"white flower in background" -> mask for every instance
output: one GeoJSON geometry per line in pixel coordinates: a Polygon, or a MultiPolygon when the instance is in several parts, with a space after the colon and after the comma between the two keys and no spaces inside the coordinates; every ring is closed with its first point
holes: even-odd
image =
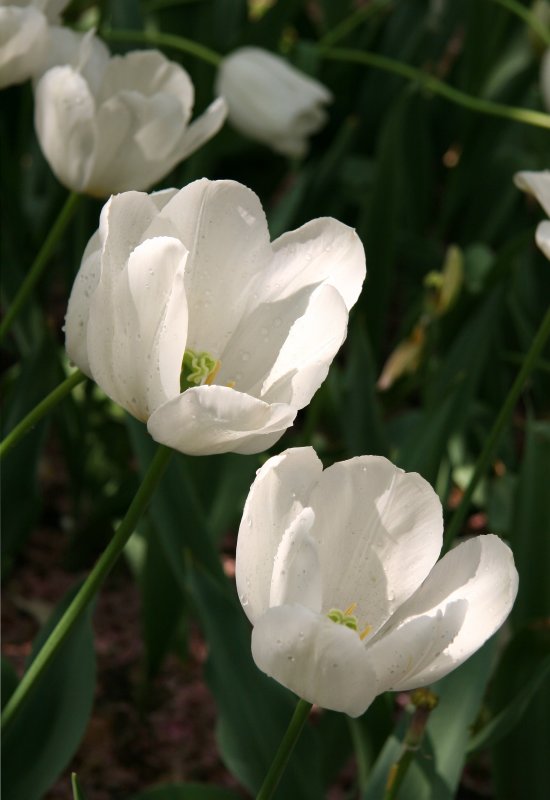
{"type": "Polygon", "coordinates": [[[0,88],[25,81],[34,75],[41,65],[49,50],[49,25],[59,21],[59,15],[70,0],[34,0],[34,2],[22,0],[19,2],[0,0],[0,88]]]}
{"type": "Polygon", "coordinates": [[[281,58],[263,49],[250,47],[237,50],[224,58],[219,69],[216,84],[216,92],[226,99],[229,111],[228,116],[231,123],[238,131],[269,146],[278,153],[295,157],[303,156],[308,148],[308,137],[319,130],[326,123],[327,115],[324,106],[332,100],[332,95],[324,85],[301,72],[281,58]]]}
{"type": "Polygon", "coordinates": [[[243,608],[253,625],[252,654],[258,667],[305,700],[356,717],[364,712],[377,694],[389,690],[404,691],[429,684],[448,674],[477,650],[504,622],[516,597],[518,578],[510,549],[495,535],[479,536],[457,546],[436,563],[442,544],[442,507],[430,484],[417,474],[404,472],[382,457],[364,456],[335,464],[324,471],[312,447],[290,449],[268,460],[259,471],[246,501],[238,538],[236,557],[237,588],[243,608]]]}
{"type": "Polygon", "coordinates": [[[49,63],[68,59],[67,63],[47,69],[35,86],[35,126],[42,150],[57,178],[69,189],[101,197],[131,189],[148,189],[217,132],[225,120],[226,108],[223,98],[215,100],[197,120],[189,125],[194,99],[194,89],[186,70],[154,50],[133,51],[124,56],[109,57],[108,49],[90,32],[84,36],[64,31],[56,31],[59,53],[54,53],[49,63]]]}
{"type": "Polygon", "coordinates": [[[251,453],[262,451],[276,442],[325,379],[330,364],[346,335],[349,310],[357,300],[365,274],[364,248],[354,230],[331,218],[316,219],[271,242],[263,210],[256,194],[236,182],[201,180],[182,188],[149,195],[133,192],[112,196],[102,211],[99,229],[88,244],[70,297],[66,321],[66,346],[70,358],[114,400],[146,424],[153,439],[186,453],[199,455],[229,451],[251,453]]]}
{"type": "MultiPolygon", "coordinates": [[[[550,170],[543,171],[524,171],[516,173],[514,177],[515,184],[522,190],[534,196],[550,218],[550,170]]],[[[536,241],[538,246],[549,260],[550,258],[550,219],[539,223],[536,232],[536,241]]]]}

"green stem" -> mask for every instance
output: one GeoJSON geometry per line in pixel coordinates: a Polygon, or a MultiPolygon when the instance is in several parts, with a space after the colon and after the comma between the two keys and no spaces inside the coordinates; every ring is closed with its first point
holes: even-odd
{"type": "Polygon", "coordinates": [[[444,540],[444,550],[448,549],[464,524],[470,505],[472,497],[479,482],[489,466],[491,458],[502,433],[504,426],[508,420],[518,400],[527,378],[536,365],[539,356],[550,335],[550,308],[546,313],[513,384],[487,437],[483,448],[479,456],[472,476],[458,507],[453,516],[447,529],[444,540]]]}
{"type": "Polygon", "coordinates": [[[520,123],[550,129],[550,114],[528,109],[505,105],[469,95],[462,91],[450,86],[435,76],[397,60],[382,55],[345,48],[335,48],[318,45],[317,49],[321,57],[331,60],[349,63],[355,63],[371,67],[395,74],[408,80],[416,82],[428,90],[458,105],[473,111],[511,120],[520,123]]]}
{"type": "Polygon", "coordinates": [[[9,432],[0,444],[0,460],[4,457],[11,448],[54,407],[62,400],[80,383],[86,380],[87,376],[79,370],[78,369],[59,385],[36,406],[9,432]]]}
{"type": "Polygon", "coordinates": [[[218,53],[207,47],[194,41],[181,36],[153,31],[123,30],[119,29],[115,30],[105,29],[100,34],[106,39],[111,41],[144,43],[173,49],[190,54],[212,65],[217,66],[221,63],[223,57],[218,53]]]}
{"type": "Polygon", "coordinates": [[[80,196],[74,192],[70,192],[67,199],[25,278],[5,315],[0,327],[0,342],[2,341],[12,324],[31,294],[36,284],[39,280],[50,258],[55,247],[66,228],[76,209],[80,196]]]}
{"type": "Polygon", "coordinates": [[[172,454],[171,449],[164,446],[159,446],[146,474],[125,516],[107,547],[102,554],[48,639],[31,664],[4,709],[1,720],[3,729],[9,725],[48,664],[98,591],[106,577],[113,567],[146,508],[172,454]]]}
{"type": "Polygon", "coordinates": [[[394,800],[397,796],[399,789],[402,784],[409,767],[413,760],[416,751],[410,748],[406,748],[403,752],[397,763],[393,767],[390,773],[383,799],[384,800],[394,800]]]}
{"type": "Polygon", "coordinates": [[[301,698],[296,706],[295,710],[285,734],[280,744],[276,754],[257,796],[256,800],[270,800],[274,794],[294,748],[309,715],[312,705],[301,698]]]}
{"type": "Polygon", "coordinates": [[[332,45],[346,37],[356,28],[369,17],[374,15],[380,11],[386,10],[393,5],[393,0],[379,0],[379,2],[374,2],[360,7],[323,36],[319,40],[319,44],[324,45],[332,45]]]}
{"type": "Polygon", "coordinates": [[[491,0],[502,6],[512,13],[521,18],[528,26],[532,28],[533,32],[542,39],[546,46],[550,46],[550,29],[530,10],[515,0],[491,0]]]}

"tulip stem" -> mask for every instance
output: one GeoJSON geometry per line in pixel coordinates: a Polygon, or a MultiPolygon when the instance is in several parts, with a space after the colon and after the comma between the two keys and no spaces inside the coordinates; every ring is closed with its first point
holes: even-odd
{"type": "Polygon", "coordinates": [[[29,667],[6,705],[1,718],[2,730],[11,723],[46,667],[98,591],[120,555],[145,510],[160,479],[164,472],[172,453],[171,449],[164,446],[159,446],[146,474],[124,518],[118,527],[113,537],[45,643],[29,667]]]}
{"type": "Polygon", "coordinates": [[[527,25],[531,27],[534,33],[542,39],[546,46],[550,46],[550,29],[531,11],[520,3],[515,0],[492,0],[502,6],[522,19],[527,25]]]}
{"type": "Polygon", "coordinates": [[[272,797],[278,785],[311,710],[312,704],[302,699],[300,699],[296,706],[295,710],[285,734],[280,744],[276,754],[257,796],[256,800],[270,800],[272,797]]]}
{"type": "Polygon", "coordinates": [[[484,446],[477,460],[473,474],[447,529],[444,540],[444,550],[448,549],[464,524],[475,489],[488,467],[495,448],[500,438],[502,431],[518,400],[527,378],[536,365],[538,358],[544,347],[550,335],[550,308],[545,315],[513,384],[485,441],[484,446]]]}
{"type": "Polygon", "coordinates": [[[56,220],[48,234],[31,267],[6,313],[0,327],[0,342],[2,341],[16,317],[24,306],[41,276],[51,256],[54,249],[72,217],[76,209],[80,195],[72,191],[68,196],[56,220]]]}
{"type": "Polygon", "coordinates": [[[55,406],[69,394],[77,385],[86,380],[87,376],[79,370],[76,370],[52,391],[19,422],[6,436],[0,444],[0,460],[4,457],[11,448],[55,406]]]}
{"type": "Polygon", "coordinates": [[[212,65],[217,66],[222,62],[222,56],[213,50],[199,43],[184,37],[177,35],[153,31],[124,30],[118,29],[114,30],[108,29],[103,29],[101,35],[106,39],[111,41],[130,42],[140,42],[170,48],[187,53],[200,59],[212,65]]]}
{"type": "Polygon", "coordinates": [[[470,95],[447,84],[435,76],[403,62],[378,54],[347,48],[334,48],[321,45],[317,45],[317,50],[322,57],[331,60],[349,63],[356,63],[371,67],[395,74],[419,84],[424,88],[458,105],[474,111],[511,120],[520,123],[550,129],[550,115],[539,111],[505,105],[470,95]]]}

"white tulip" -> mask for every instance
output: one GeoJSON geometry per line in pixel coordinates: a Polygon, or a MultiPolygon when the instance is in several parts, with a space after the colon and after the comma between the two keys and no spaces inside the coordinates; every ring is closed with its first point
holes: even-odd
{"type": "MultiPolygon", "coordinates": [[[[542,171],[522,171],[515,174],[514,181],[518,188],[534,196],[543,208],[546,214],[550,217],[550,170],[542,171]]],[[[546,220],[539,223],[536,232],[535,238],[538,246],[547,258],[550,259],[550,220],[546,220]]]]}
{"type": "Polygon", "coordinates": [[[70,358],[114,400],[146,424],[153,439],[194,456],[229,451],[248,453],[260,452],[276,442],[325,379],[330,364],[346,335],[348,312],[357,299],[366,272],[363,247],[354,230],[331,218],[316,219],[271,242],[263,210],[256,194],[236,182],[201,180],[182,188],[149,195],[133,192],[113,196],[103,208],[99,229],[88,244],[70,297],[66,322],[66,346],[70,358]]]}
{"type": "Polygon", "coordinates": [[[229,111],[229,120],[238,131],[269,146],[276,152],[290,156],[303,156],[308,148],[308,137],[319,130],[325,123],[327,116],[324,106],[332,100],[332,95],[324,85],[299,71],[281,58],[260,48],[244,47],[224,58],[219,69],[216,85],[217,93],[226,99],[229,111]]]}
{"type": "Polygon", "coordinates": [[[43,61],[47,56],[50,45],[49,34],[49,24],[59,21],[59,14],[70,0],[23,0],[19,2],[0,0],[0,88],[25,81],[34,75],[40,68],[43,61]]]}
{"type": "Polygon", "coordinates": [[[441,504],[431,486],[416,473],[405,473],[382,457],[364,456],[335,464],[324,471],[312,447],[290,449],[268,460],[259,471],[246,501],[237,543],[236,576],[240,602],[253,625],[252,652],[257,667],[307,701],[356,717],[364,712],[377,694],[389,690],[405,691],[432,683],[449,673],[477,650],[504,623],[517,593],[518,578],[510,549],[495,535],[478,536],[449,551],[437,564],[443,529],[441,504]]]}
{"type": "Polygon", "coordinates": [[[124,56],[109,57],[108,49],[92,34],[82,36],[58,30],[55,35],[59,50],[51,60],[64,59],[65,63],[47,69],[35,87],[35,126],[42,150],[57,178],[69,189],[101,197],[132,189],[147,189],[162,178],[179,162],[188,156],[216,133],[224,122],[227,111],[224,99],[216,99],[199,118],[189,125],[194,99],[194,88],[186,71],[157,51],[133,51],[124,56]]]}

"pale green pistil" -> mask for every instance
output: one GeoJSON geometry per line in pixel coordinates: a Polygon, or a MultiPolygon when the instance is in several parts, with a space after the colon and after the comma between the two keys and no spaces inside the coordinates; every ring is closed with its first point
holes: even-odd
{"type": "Polygon", "coordinates": [[[220,361],[214,358],[206,351],[197,352],[187,348],[184,353],[180,378],[180,389],[182,392],[189,388],[212,383],[221,365],[220,361]]]}
{"type": "Polygon", "coordinates": [[[359,633],[358,620],[357,618],[353,613],[358,604],[352,603],[348,608],[343,611],[336,608],[331,608],[327,615],[330,620],[338,624],[343,625],[348,628],[355,631],[359,634],[359,637],[362,641],[372,630],[372,625],[366,625],[364,629],[359,633]]]}

